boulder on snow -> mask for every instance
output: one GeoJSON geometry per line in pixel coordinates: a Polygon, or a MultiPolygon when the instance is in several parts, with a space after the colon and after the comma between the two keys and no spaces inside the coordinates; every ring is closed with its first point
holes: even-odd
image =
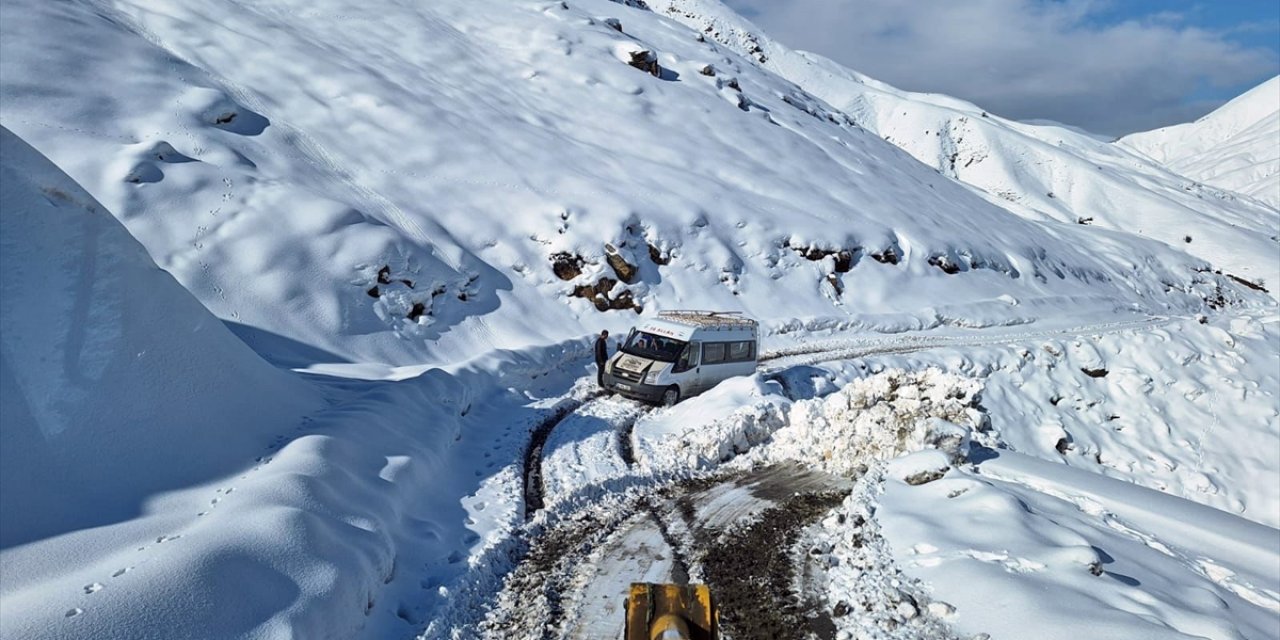
{"type": "Polygon", "coordinates": [[[947,455],[941,451],[934,449],[928,449],[909,454],[890,461],[886,468],[887,475],[905,482],[910,485],[922,485],[942,478],[951,469],[951,462],[947,455]]]}
{"type": "Polygon", "coordinates": [[[650,242],[647,246],[650,260],[657,265],[666,265],[670,263],[671,257],[669,253],[663,251],[650,242]]]}
{"type": "Polygon", "coordinates": [[[550,256],[553,272],[560,280],[567,281],[572,280],[580,275],[585,261],[580,255],[563,252],[558,252],[550,256]]]}
{"type": "Polygon", "coordinates": [[[899,257],[894,247],[890,246],[883,250],[878,252],[874,252],[870,254],[873,259],[883,264],[889,264],[896,265],[899,261],[899,257]]]}
{"type": "Polygon", "coordinates": [[[628,262],[620,254],[617,248],[610,244],[606,243],[604,248],[608,263],[620,280],[625,283],[630,284],[634,282],[638,274],[638,267],[628,262]]]}
{"type": "Polygon", "coordinates": [[[632,309],[637,313],[642,312],[642,307],[635,302],[633,293],[629,289],[624,289],[615,295],[610,295],[618,281],[608,277],[603,277],[594,284],[576,286],[569,295],[591,301],[598,311],[602,312],[612,310],[632,309]]]}
{"type": "Polygon", "coordinates": [[[657,54],[651,50],[645,49],[630,51],[628,64],[633,67],[644,71],[656,77],[661,76],[661,68],[658,63],[657,58],[657,54]]]}
{"type": "Polygon", "coordinates": [[[945,454],[952,463],[963,461],[967,457],[970,439],[970,428],[937,417],[927,420],[924,440],[926,444],[945,454]]]}

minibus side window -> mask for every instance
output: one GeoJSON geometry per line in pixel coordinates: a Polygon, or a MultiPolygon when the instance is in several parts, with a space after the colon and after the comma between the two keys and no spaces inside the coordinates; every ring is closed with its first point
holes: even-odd
{"type": "Polygon", "coordinates": [[[705,343],[703,347],[703,362],[706,364],[712,364],[724,362],[726,358],[726,343],[719,342],[717,343],[705,343]]]}
{"type": "Polygon", "coordinates": [[[738,341],[736,342],[728,343],[728,360],[735,362],[747,361],[752,359],[752,351],[753,343],[748,341],[738,341]]]}
{"type": "Polygon", "coordinates": [[[676,373],[687,371],[699,365],[700,342],[691,342],[683,350],[673,370],[676,373]]]}

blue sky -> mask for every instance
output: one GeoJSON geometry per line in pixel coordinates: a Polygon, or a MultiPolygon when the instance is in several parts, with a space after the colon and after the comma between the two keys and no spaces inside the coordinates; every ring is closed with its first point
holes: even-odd
{"type": "MultiPolygon", "coordinates": [[[[1107,4],[1092,20],[1101,25],[1127,20],[1156,20],[1169,19],[1180,25],[1220,33],[1224,39],[1243,47],[1267,50],[1280,61],[1280,0],[1220,0],[1216,2],[1207,2],[1200,0],[1123,0],[1107,4]]],[[[1260,83],[1250,82],[1223,87],[1201,86],[1194,98],[1228,100],[1260,83]]]]}
{"type": "Polygon", "coordinates": [[[944,93],[967,99],[1008,118],[1055,120],[1112,136],[1193,120],[1280,72],[1280,1],[1271,0],[725,0],[789,47],[817,52],[903,89],[944,93]]]}

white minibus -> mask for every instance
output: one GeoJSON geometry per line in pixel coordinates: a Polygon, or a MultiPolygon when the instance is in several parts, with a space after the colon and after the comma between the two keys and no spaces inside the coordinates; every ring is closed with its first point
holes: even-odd
{"type": "Polygon", "coordinates": [[[731,377],[750,374],[755,371],[758,353],[758,323],[735,312],[685,311],[667,311],[643,322],[631,330],[618,351],[607,363],[603,377],[606,389],[631,398],[668,405],[702,392],[731,377]]]}

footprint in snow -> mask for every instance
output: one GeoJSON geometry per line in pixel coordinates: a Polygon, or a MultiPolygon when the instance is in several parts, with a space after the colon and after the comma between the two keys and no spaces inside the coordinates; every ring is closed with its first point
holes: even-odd
{"type": "Polygon", "coordinates": [[[111,577],[114,578],[119,577],[130,571],[130,567],[124,567],[126,568],[121,568],[114,572],[111,577]]]}
{"type": "Polygon", "coordinates": [[[65,612],[64,616],[68,618],[74,617],[79,615],[85,611],[80,608],[76,607],[68,610],[65,612]]]}
{"type": "Polygon", "coordinates": [[[97,582],[96,582],[83,586],[83,590],[86,595],[95,593],[103,589],[104,585],[97,582]]]}

